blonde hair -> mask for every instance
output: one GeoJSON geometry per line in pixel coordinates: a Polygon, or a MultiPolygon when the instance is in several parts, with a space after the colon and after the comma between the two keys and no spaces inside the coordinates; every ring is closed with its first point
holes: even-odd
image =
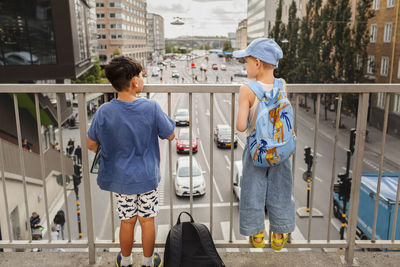
{"type": "Polygon", "coordinates": [[[270,64],[263,61],[252,56],[248,56],[246,57],[251,58],[255,60],[260,60],[260,61],[262,65],[263,69],[269,70],[271,69],[275,69],[275,65],[270,64]]]}
{"type": "Polygon", "coordinates": [[[52,232],[56,231],[56,227],[54,226],[51,227],[52,232]]]}

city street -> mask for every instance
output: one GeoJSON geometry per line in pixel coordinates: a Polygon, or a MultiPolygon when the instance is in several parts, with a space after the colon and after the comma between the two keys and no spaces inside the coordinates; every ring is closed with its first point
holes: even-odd
{"type": "MultiPolygon", "coordinates": [[[[207,190],[204,196],[194,197],[193,208],[193,216],[196,221],[210,225],[210,211],[209,207],[210,197],[210,142],[214,142],[214,154],[213,201],[214,205],[213,216],[213,236],[215,240],[229,240],[229,211],[231,194],[230,185],[230,149],[219,149],[213,140],[209,140],[210,133],[209,124],[210,117],[209,94],[193,94],[193,133],[199,137],[199,151],[193,155],[197,160],[205,173],[206,185],[207,190]]],[[[326,239],[328,226],[329,199],[333,157],[333,141],[335,129],[327,123],[321,124],[318,136],[318,145],[313,207],[323,213],[323,218],[312,218],[311,240],[326,239]]],[[[168,166],[168,141],[160,141],[161,151],[161,172],[162,178],[159,188],[159,198],[160,213],[156,220],[157,226],[157,240],[161,242],[165,241],[169,228],[170,216],[170,195],[172,194],[173,204],[174,224],[180,211],[189,211],[189,197],[177,197],[174,191],[170,193],[170,182],[168,166]]],[[[300,108],[298,118],[295,180],[294,185],[294,193],[296,204],[296,209],[306,206],[306,182],[302,179],[303,173],[307,168],[304,159],[304,146],[312,147],[314,143],[314,120],[312,112],[308,112],[300,108]]],[[[114,208],[115,230],[111,226],[111,217],[110,194],[99,189],[96,183],[96,176],[91,173],[91,186],[95,235],[98,240],[111,240],[114,233],[118,240],[119,220],[114,208]]],[[[243,69],[245,65],[235,62],[225,63],[224,59],[214,54],[208,55],[209,59],[208,64],[204,57],[195,58],[196,67],[193,71],[193,75],[198,75],[198,83],[215,83],[217,75],[220,83],[230,83],[231,76],[243,69]],[[215,62],[219,67],[223,62],[227,67],[226,71],[210,69],[215,62]],[[202,63],[207,67],[207,82],[199,67],[202,63]]],[[[230,124],[231,118],[231,94],[216,94],[214,105],[214,127],[218,124],[230,124]]],[[[182,79],[171,79],[172,70],[177,70],[184,79],[184,83],[191,83],[192,70],[189,62],[176,60],[176,68],[167,67],[163,72],[163,83],[182,83],[182,79]]],[[[348,149],[348,135],[341,131],[337,152],[337,162],[335,168],[336,175],[345,171],[346,161],[346,149],[348,149]]],[[[296,228],[291,238],[298,240],[307,239],[309,218],[300,218],[296,216],[296,228]]],[[[379,163],[377,154],[367,149],[364,158],[363,172],[377,172],[379,163]]],[[[72,191],[68,196],[71,228],[73,240],[77,238],[77,229],[75,203],[75,195],[72,191]]],[[[240,235],[238,227],[239,221],[239,202],[234,196],[233,209],[233,240],[242,240],[248,238],[240,235]]],[[[182,94],[172,94],[172,112],[179,108],[189,108],[188,95],[182,94]]],[[[239,139],[238,146],[235,150],[235,160],[241,160],[246,137],[245,133],[239,133],[239,139]]],[[[330,226],[332,239],[339,239],[340,222],[334,217],[330,226]]],[[[86,225],[83,182],[80,187],[81,210],[82,225],[86,225]]],[[[79,130],[63,130],[64,141],[71,136],[79,143],[79,130]]],[[[167,98],[165,94],[156,94],[152,97],[167,111],[167,98]]],[[[174,141],[172,141],[172,164],[174,172],[176,160],[180,157],[188,157],[188,155],[177,155],[174,141]]],[[[400,167],[385,161],[384,172],[395,172],[400,167]]],[[[161,83],[159,77],[151,77],[150,71],[152,67],[148,66],[149,77],[146,83],[153,84],[161,83]]],[[[244,84],[248,79],[235,77],[233,83],[244,84]]],[[[140,227],[136,227],[135,240],[140,242],[140,227]]],[[[177,127],[174,134],[178,134],[183,127],[177,127]]],[[[90,163],[94,155],[91,151],[89,157],[90,163]]],[[[266,217],[266,229],[268,234],[268,217],[266,217]]],[[[238,105],[236,96],[236,110],[238,105]]],[[[84,239],[87,233],[83,232],[84,239]]]]}

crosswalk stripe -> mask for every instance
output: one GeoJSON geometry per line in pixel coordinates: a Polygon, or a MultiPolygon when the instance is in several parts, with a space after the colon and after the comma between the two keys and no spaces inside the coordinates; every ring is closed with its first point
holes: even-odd
{"type": "MultiPolygon", "coordinates": [[[[229,221],[222,221],[224,222],[220,222],[220,224],[223,236],[223,239],[227,241],[229,240],[229,221]]],[[[229,252],[238,252],[240,251],[239,248],[227,248],[226,251],[229,252]]],[[[232,236],[232,240],[233,242],[236,241],[235,233],[233,231],[232,236]]]]}

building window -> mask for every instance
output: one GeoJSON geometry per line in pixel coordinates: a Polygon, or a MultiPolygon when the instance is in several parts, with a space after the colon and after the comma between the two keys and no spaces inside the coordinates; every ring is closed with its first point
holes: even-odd
{"type": "Polygon", "coordinates": [[[373,10],[379,10],[380,2],[380,0],[373,0],[373,10]]]}
{"type": "Polygon", "coordinates": [[[97,24],[97,29],[105,29],[105,27],[106,29],[105,24],[97,24]]]}
{"type": "Polygon", "coordinates": [[[384,40],[382,40],[386,43],[390,43],[392,38],[392,29],[393,23],[387,23],[385,24],[384,33],[384,40]]]}
{"type": "Polygon", "coordinates": [[[389,64],[389,57],[382,57],[381,62],[381,70],[380,72],[381,76],[388,76],[389,64]]]}
{"type": "Polygon", "coordinates": [[[380,107],[378,108],[384,109],[386,94],[387,93],[378,93],[377,96],[377,107],[380,107]]]}
{"type": "Polygon", "coordinates": [[[377,35],[377,24],[373,24],[371,25],[370,34],[370,43],[376,43],[377,35]]]}
{"type": "Polygon", "coordinates": [[[395,94],[394,97],[394,106],[393,111],[399,113],[400,113],[400,95],[395,94]]]}
{"type": "Polygon", "coordinates": [[[104,7],[104,3],[102,2],[96,2],[96,7],[104,7]]]}
{"type": "Polygon", "coordinates": [[[116,34],[111,34],[110,37],[110,39],[117,39],[117,38],[116,34]]]}
{"type": "Polygon", "coordinates": [[[119,12],[114,12],[116,13],[112,12],[114,13],[109,13],[109,17],[112,18],[123,18],[124,20],[125,16],[125,15],[119,12]]]}
{"type": "Polygon", "coordinates": [[[375,65],[375,57],[373,56],[368,56],[367,67],[367,73],[372,74],[374,73],[375,65]]]}
{"type": "Polygon", "coordinates": [[[107,49],[107,45],[105,44],[99,44],[98,47],[99,50],[103,50],[107,49]]]}
{"type": "Polygon", "coordinates": [[[105,17],[104,13],[96,13],[96,17],[99,18],[104,18],[105,17]]]}
{"type": "Polygon", "coordinates": [[[387,8],[389,8],[394,7],[395,1],[396,0],[387,0],[387,8]]]}
{"type": "Polygon", "coordinates": [[[97,37],[97,39],[106,39],[106,35],[104,34],[98,34],[97,37]]]}

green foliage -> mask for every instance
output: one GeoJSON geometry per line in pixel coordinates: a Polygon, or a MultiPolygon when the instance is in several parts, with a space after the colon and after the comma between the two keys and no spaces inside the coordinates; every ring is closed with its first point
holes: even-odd
{"type": "Polygon", "coordinates": [[[119,50],[120,49],[115,49],[113,52],[113,56],[116,56],[121,55],[121,54],[119,50]]]}
{"type": "Polygon", "coordinates": [[[200,45],[199,49],[202,50],[210,50],[211,48],[212,47],[208,44],[204,44],[200,45]]]}
{"type": "Polygon", "coordinates": [[[97,57],[93,65],[93,66],[80,76],[76,79],[74,79],[73,78],[72,83],[102,83],[102,78],[105,78],[105,75],[103,69],[102,71],[99,63],[99,59],[98,61],[97,57]]]}
{"type": "Polygon", "coordinates": [[[226,40],[223,45],[223,51],[233,51],[232,44],[231,46],[231,41],[227,40],[226,40]]]}

